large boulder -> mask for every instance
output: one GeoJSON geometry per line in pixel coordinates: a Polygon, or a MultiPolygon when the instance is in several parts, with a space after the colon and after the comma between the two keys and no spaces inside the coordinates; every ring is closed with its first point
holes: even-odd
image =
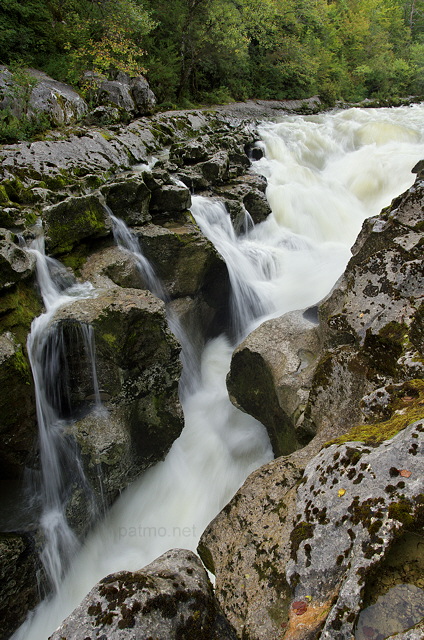
{"type": "Polygon", "coordinates": [[[300,433],[311,384],[321,346],[317,326],[311,322],[300,312],[292,312],[281,317],[267,321],[249,335],[236,349],[232,358],[230,371],[227,377],[227,386],[231,401],[239,408],[252,415],[264,424],[268,431],[275,455],[286,455],[296,449],[305,438],[305,434],[300,433]]]}
{"type": "Polygon", "coordinates": [[[136,230],[144,255],[154,265],[157,274],[172,297],[195,296],[204,287],[211,286],[212,279],[221,278],[222,289],[225,293],[225,278],[227,274],[225,263],[210,241],[205,238],[195,223],[180,224],[176,223],[162,227],[155,225],[147,225],[136,230]]]}
{"type": "Polygon", "coordinates": [[[66,84],[55,80],[44,73],[34,69],[28,69],[28,75],[37,82],[31,92],[28,107],[28,116],[36,116],[41,113],[45,113],[52,125],[57,126],[71,124],[81,119],[88,110],[88,106],[84,100],[73,88],[66,84]]]}
{"type": "Polygon", "coordinates": [[[140,75],[135,77],[130,78],[130,89],[136,108],[138,115],[144,115],[152,113],[156,104],[156,98],[147,81],[143,76],[140,75]]]}
{"type": "Polygon", "coordinates": [[[62,399],[57,409],[61,415],[82,415],[71,431],[81,450],[86,472],[97,492],[99,474],[104,476],[105,502],[111,502],[120,491],[145,469],[164,457],[183,427],[182,412],[178,397],[178,382],[180,374],[179,346],[167,326],[163,303],[147,291],[111,287],[99,294],[96,298],[81,300],[63,307],[55,315],[52,328],[52,340],[59,331],[65,348],[68,377],[64,376],[67,403],[62,399]],[[94,334],[96,366],[99,393],[103,401],[103,410],[93,405],[97,400],[89,349],[85,348],[82,329],[91,325],[94,334]]]}
{"type": "Polygon", "coordinates": [[[121,180],[114,182],[108,182],[100,191],[105,197],[107,205],[115,216],[122,219],[130,226],[139,225],[143,224],[151,220],[151,216],[149,212],[149,206],[151,194],[143,179],[140,175],[134,174],[121,180]]]}
{"type": "Polygon", "coordinates": [[[343,275],[332,292],[319,307],[320,331],[323,340],[324,350],[317,367],[304,420],[304,427],[311,433],[319,431],[324,422],[344,422],[346,430],[358,422],[369,418],[361,412],[361,400],[364,395],[391,383],[399,383],[424,375],[423,356],[424,344],[423,311],[424,280],[422,270],[422,213],[424,205],[424,180],[418,177],[413,187],[398,198],[379,216],[367,220],[352,250],[353,255],[343,275]]]}
{"type": "Polygon", "coordinates": [[[108,235],[112,225],[108,211],[97,195],[92,194],[85,196],[68,198],[59,203],[44,210],[44,221],[47,247],[52,254],[58,254],[70,252],[78,243],[94,239],[108,235]]]}
{"type": "MultiPolygon", "coordinates": [[[[419,471],[424,455],[423,420],[414,421],[414,416],[419,415],[422,392],[401,419],[395,413],[389,421],[362,428],[344,438],[315,455],[324,440],[320,434],[305,449],[275,460],[252,474],[232,500],[207,528],[200,540],[199,552],[208,569],[216,574],[216,595],[226,615],[240,637],[250,640],[310,640],[314,638],[329,640],[347,640],[352,638],[360,610],[389,590],[390,582],[378,579],[379,569],[387,571],[386,557],[392,545],[407,531],[422,531],[424,519],[423,481],[419,471]],[[364,593],[369,598],[364,607],[364,593]]],[[[422,591],[422,573],[412,565],[420,559],[409,552],[398,564],[399,584],[405,574],[422,591]]]]}
{"type": "Polygon", "coordinates": [[[136,638],[152,638],[162,640],[235,640],[235,634],[219,609],[206,572],[196,555],[187,550],[175,549],[165,553],[143,569],[136,571],[122,571],[108,576],[99,582],[48,640],[71,640],[75,638],[96,639],[103,637],[112,640],[128,640],[136,638]]]}
{"type": "Polygon", "coordinates": [[[0,109],[9,108],[14,115],[19,118],[26,114],[29,118],[36,117],[41,114],[45,115],[52,126],[58,126],[71,124],[81,119],[88,109],[86,102],[71,86],[55,80],[44,73],[35,69],[26,69],[18,75],[11,72],[3,65],[0,69],[0,109]]]}

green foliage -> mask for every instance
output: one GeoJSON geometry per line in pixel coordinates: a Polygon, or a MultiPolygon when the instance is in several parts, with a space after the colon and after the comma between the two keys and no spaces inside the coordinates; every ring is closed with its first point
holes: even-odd
{"type": "MultiPolygon", "coordinates": [[[[167,106],[255,98],[269,99],[302,98],[318,93],[326,105],[331,106],[339,99],[356,100],[368,97],[385,98],[424,92],[424,0],[257,0],[173,0],[172,5],[166,0],[18,0],[2,0],[0,7],[0,62],[10,64],[16,61],[41,68],[57,79],[79,84],[86,69],[108,77],[121,70],[131,75],[145,73],[160,103],[167,106]]],[[[19,125],[3,113],[3,129],[6,119],[11,131],[19,125]]]]}

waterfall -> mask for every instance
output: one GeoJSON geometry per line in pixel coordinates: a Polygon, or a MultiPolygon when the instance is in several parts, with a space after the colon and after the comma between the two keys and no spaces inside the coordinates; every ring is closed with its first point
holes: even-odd
{"type": "MultiPolygon", "coordinates": [[[[93,287],[88,283],[78,286],[70,275],[57,261],[45,256],[43,240],[40,236],[29,250],[36,255],[37,278],[46,311],[33,321],[27,343],[28,353],[34,381],[37,417],[39,430],[40,464],[40,477],[36,487],[41,510],[41,525],[44,541],[41,557],[50,586],[57,592],[61,583],[63,573],[78,547],[78,539],[67,521],[66,508],[71,483],[77,483],[81,486],[87,487],[76,449],[66,437],[67,419],[72,412],[72,403],[69,393],[69,377],[63,333],[56,327],[51,325],[52,318],[59,308],[76,300],[93,296],[93,287]]],[[[93,350],[93,336],[91,328],[81,325],[82,351],[87,353],[91,367],[95,404],[100,406],[100,401],[93,350]]]]}
{"type": "MultiPolygon", "coordinates": [[[[411,169],[424,155],[423,119],[424,105],[408,108],[373,110],[352,109],[335,113],[304,117],[286,116],[276,123],[264,123],[260,129],[266,156],[254,162],[254,170],[268,178],[267,196],[274,212],[267,220],[239,236],[233,231],[227,211],[217,202],[194,196],[192,211],[199,225],[227,262],[232,286],[232,326],[229,334],[238,340],[266,318],[314,305],[327,294],[343,271],[350,256],[350,249],[365,217],[376,214],[413,183],[411,169]]],[[[126,490],[107,515],[90,534],[74,559],[54,598],[42,603],[14,636],[15,640],[44,640],[72,610],[99,579],[116,570],[137,570],[171,547],[195,548],[203,529],[232,496],[250,472],[273,457],[266,432],[256,420],[234,408],[229,401],[225,381],[235,343],[221,335],[207,344],[202,354],[197,384],[183,399],[186,426],[164,461],[147,471],[126,490]]]]}

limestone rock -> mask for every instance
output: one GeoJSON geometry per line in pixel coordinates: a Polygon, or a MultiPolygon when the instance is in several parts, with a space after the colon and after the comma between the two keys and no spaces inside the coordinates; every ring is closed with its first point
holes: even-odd
{"type": "Polygon", "coordinates": [[[19,118],[25,113],[30,117],[45,114],[54,127],[74,123],[80,119],[88,110],[87,104],[83,99],[71,86],[55,80],[44,73],[35,69],[27,69],[26,72],[30,80],[34,82],[27,105],[20,94],[14,75],[4,67],[0,67],[0,108],[9,107],[14,115],[19,118]]]}
{"type": "Polygon", "coordinates": [[[136,111],[135,104],[130,92],[130,88],[128,84],[117,81],[103,80],[97,90],[96,99],[99,104],[106,105],[111,105],[117,107],[125,113],[132,116],[136,111]]]}
{"type": "MultiPolygon", "coordinates": [[[[324,440],[323,434],[319,435],[304,449],[273,461],[252,474],[232,500],[207,528],[200,540],[199,552],[206,565],[216,576],[216,595],[226,615],[240,637],[250,640],[290,640],[318,638],[322,640],[350,640],[363,600],[364,586],[376,576],[392,543],[406,529],[421,530],[424,515],[423,482],[420,472],[424,450],[424,423],[420,420],[412,423],[392,438],[376,446],[351,441],[326,447],[317,454],[324,440]]],[[[404,423],[410,422],[405,414],[404,423]]]]}
{"type": "Polygon", "coordinates": [[[292,640],[311,638],[311,633],[323,627],[320,638],[324,640],[346,640],[353,635],[356,616],[361,608],[363,587],[370,573],[382,561],[391,543],[402,530],[422,521],[424,510],[423,496],[424,484],[420,471],[424,453],[424,422],[421,420],[412,424],[391,439],[374,449],[362,443],[335,445],[325,448],[306,468],[304,478],[297,492],[297,513],[292,534],[292,558],[287,566],[286,575],[292,587],[295,601],[304,600],[306,595],[312,597],[306,617],[297,615],[291,609],[285,638],[292,640]],[[401,470],[407,470],[403,478],[401,470]]]}
{"type": "Polygon", "coordinates": [[[136,230],[144,255],[154,266],[157,274],[172,297],[194,296],[204,287],[212,287],[212,280],[220,275],[224,277],[227,272],[225,264],[210,241],[205,238],[195,223],[180,224],[174,224],[168,224],[166,228],[154,225],[147,225],[136,230]]]}
{"type": "Polygon", "coordinates": [[[180,185],[171,184],[169,185],[165,185],[160,188],[153,191],[151,196],[150,207],[151,212],[155,212],[173,214],[180,214],[190,208],[191,204],[191,197],[189,189],[180,185]]]}
{"type": "Polygon", "coordinates": [[[160,640],[235,640],[234,632],[221,613],[214,597],[212,588],[205,571],[196,555],[189,551],[176,549],[165,553],[143,569],[134,572],[124,571],[107,576],[94,587],[82,602],[48,640],[72,640],[76,638],[97,639],[101,637],[123,640],[136,638],[153,638],[160,640]]]}
{"type": "Polygon", "coordinates": [[[2,621],[1,637],[5,638],[9,637],[23,621],[28,611],[38,603],[39,597],[37,586],[36,572],[39,568],[39,564],[31,536],[27,534],[3,533],[0,536],[0,613],[2,621]]]}
{"type": "Polygon", "coordinates": [[[111,287],[92,299],[81,300],[61,308],[54,317],[53,327],[61,333],[66,349],[66,365],[69,375],[64,377],[69,406],[62,401],[58,410],[74,416],[92,411],[77,423],[73,433],[82,451],[86,471],[94,483],[99,473],[105,472],[108,502],[114,499],[119,491],[145,469],[164,457],[175,439],[179,436],[183,426],[182,410],[178,398],[178,382],[180,374],[179,346],[167,327],[163,303],[147,291],[111,287]],[[81,327],[92,326],[94,335],[98,384],[105,411],[99,411],[93,406],[95,390],[93,385],[92,370],[81,335],[81,327]]]}
{"type": "Polygon", "coordinates": [[[0,386],[1,390],[0,399],[0,475],[4,477],[15,476],[20,477],[24,467],[34,449],[37,436],[37,426],[34,388],[28,360],[21,346],[9,331],[0,335],[0,386]]]}
{"type": "Polygon", "coordinates": [[[275,455],[286,455],[298,447],[299,433],[320,348],[320,343],[317,327],[303,316],[301,312],[292,312],[281,317],[267,321],[254,331],[238,346],[233,355],[227,382],[230,398],[235,405],[261,421],[268,430],[275,455]]]}
{"type": "Polygon", "coordinates": [[[31,91],[28,108],[28,116],[35,115],[39,113],[45,113],[49,118],[53,125],[57,126],[69,124],[76,122],[88,111],[88,106],[81,96],[73,89],[68,85],[57,81],[51,78],[45,73],[30,68],[28,72],[31,77],[37,80],[37,83],[31,91]]]}
{"type": "Polygon", "coordinates": [[[129,225],[140,225],[151,220],[151,216],[149,213],[150,191],[141,177],[134,175],[118,182],[107,183],[101,190],[106,200],[107,205],[115,216],[122,219],[129,225]]]}
{"type": "Polygon", "coordinates": [[[420,228],[424,199],[424,181],[418,177],[412,188],[393,201],[392,205],[379,216],[365,221],[363,228],[353,248],[353,255],[343,275],[332,292],[319,306],[320,328],[324,351],[317,368],[305,414],[304,427],[313,432],[319,431],[324,421],[344,422],[347,429],[365,418],[360,412],[360,401],[363,396],[389,383],[400,383],[415,377],[421,368],[424,344],[423,309],[424,280],[422,270],[422,253],[420,228]]]}
{"type": "Polygon", "coordinates": [[[152,113],[156,104],[156,98],[147,81],[142,75],[130,78],[130,86],[131,94],[135,104],[137,113],[140,115],[144,115],[152,113]]]}
{"type": "Polygon", "coordinates": [[[70,197],[55,205],[48,207],[44,210],[44,221],[47,238],[47,245],[51,253],[56,254],[69,252],[77,244],[85,240],[105,236],[110,232],[111,222],[107,211],[97,195],[89,195],[78,197],[70,197]]]}
{"type": "Polygon", "coordinates": [[[9,235],[3,236],[0,232],[0,288],[6,288],[11,287],[19,281],[33,276],[35,265],[35,259],[33,255],[25,251],[18,246],[9,235]]]}

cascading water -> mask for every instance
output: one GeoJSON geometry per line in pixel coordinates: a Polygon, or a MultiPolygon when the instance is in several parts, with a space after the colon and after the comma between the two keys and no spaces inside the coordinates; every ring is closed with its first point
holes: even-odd
{"type": "MultiPolygon", "coordinates": [[[[349,250],[366,216],[377,214],[394,197],[412,184],[411,167],[424,156],[424,105],[410,108],[371,110],[353,109],[336,113],[307,117],[285,117],[278,123],[266,123],[260,128],[267,156],[254,163],[254,169],[268,178],[267,194],[274,213],[267,220],[241,236],[233,233],[226,210],[218,203],[202,198],[194,197],[193,213],[199,225],[226,259],[233,288],[233,335],[242,336],[266,317],[314,305],[328,292],[343,271],[350,254],[349,250]]],[[[237,489],[249,472],[272,457],[264,428],[252,418],[236,410],[228,401],[225,380],[234,346],[223,335],[207,344],[202,356],[200,379],[193,392],[183,398],[186,426],[165,460],[148,471],[123,493],[106,517],[89,536],[71,566],[54,598],[41,604],[32,619],[28,620],[15,635],[16,639],[43,640],[80,601],[97,580],[114,570],[137,570],[170,547],[194,548],[203,529],[237,489]]]]}
{"type": "MultiPolygon", "coordinates": [[[[78,540],[68,523],[66,515],[67,492],[69,482],[77,482],[84,487],[86,483],[76,451],[63,434],[68,421],[62,417],[70,412],[71,404],[67,391],[66,351],[63,342],[63,335],[57,327],[50,326],[52,318],[59,308],[78,299],[93,296],[93,287],[88,283],[79,286],[69,277],[69,273],[56,261],[45,256],[43,239],[39,236],[30,250],[35,254],[37,262],[37,278],[46,311],[33,321],[27,345],[35,387],[37,416],[39,429],[40,463],[39,496],[41,511],[41,527],[44,537],[44,544],[41,557],[48,580],[55,591],[59,589],[64,570],[78,547],[78,540]]],[[[93,352],[93,336],[90,328],[82,326],[83,349],[87,352],[92,371],[95,404],[100,404],[93,352]]]]}

